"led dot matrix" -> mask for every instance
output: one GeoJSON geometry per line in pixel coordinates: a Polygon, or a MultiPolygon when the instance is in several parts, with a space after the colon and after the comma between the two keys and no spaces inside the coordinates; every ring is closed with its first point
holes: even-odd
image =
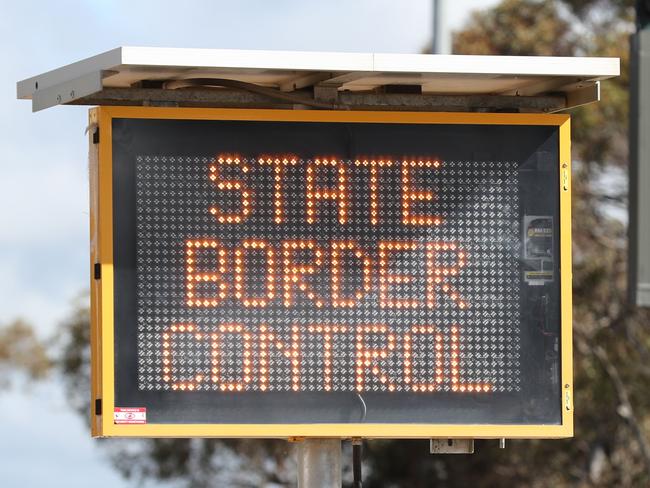
{"type": "Polygon", "coordinates": [[[187,392],[389,392],[476,394],[520,391],[519,238],[518,163],[506,161],[443,161],[432,157],[344,158],[326,154],[314,158],[293,154],[223,154],[197,156],[141,155],[136,158],[138,383],[140,390],[187,392]]]}

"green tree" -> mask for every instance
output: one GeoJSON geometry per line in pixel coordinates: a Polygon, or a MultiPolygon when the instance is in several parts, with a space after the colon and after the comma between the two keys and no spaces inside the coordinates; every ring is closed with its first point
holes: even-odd
{"type": "Polygon", "coordinates": [[[601,102],[572,111],[573,159],[574,314],[576,435],[573,439],[560,441],[512,441],[506,450],[499,450],[494,441],[477,442],[477,455],[428,457],[426,444],[421,442],[389,442],[369,444],[372,474],[367,486],[625,486],[634,487],[650,485],[650,407],[649,380],[650,338],[648,313],[632,309],[626,302],[626,228],[622,219],[627,203],[627,189],[624,183],[628,162],[627,137],[628,109],[628,37],[633,28],[632,1],[588,0],[555,1],[506,0],[492,9],[474,14],[469,22],[454,38],[454,52],[461,54],[525,55],[615,56],[621,58],[622,76],[603,84],[601,102]]]}

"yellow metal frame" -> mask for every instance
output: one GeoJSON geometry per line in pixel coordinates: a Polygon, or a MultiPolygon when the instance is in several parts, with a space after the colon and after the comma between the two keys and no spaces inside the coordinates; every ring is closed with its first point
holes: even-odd
{"type": "Polygon", "coordinates": [[[549,114],[424,113],[404,112],[212,109],[141,107],[101,107],[90,110],[90,121],[99,127],[101,136],[98,150],[91,145],[90,169],[91,263],[101,263],[101,279],[91,281],[92,413],[92,436],[149,437],[200,437],[301,438],[306,437],[337,438],[561,438],[573,436],[572,303],[571,228],[571,180],[570,119],[569,115],[549,114]],[[448,424],[338,424],[334,423],[312,424],[158,424],[114,425],[113,420],[114,398],[114,312],[112,164],[112,118],[215,120],[309,122],[444,124],[525,125],[559,126],[559,152],[561,296],[561,368],[562,390],[562,423],[558,425],[448,424]],[[103,415],[97,415],[94,407],[96,399],[101,399],[103,415]]]}

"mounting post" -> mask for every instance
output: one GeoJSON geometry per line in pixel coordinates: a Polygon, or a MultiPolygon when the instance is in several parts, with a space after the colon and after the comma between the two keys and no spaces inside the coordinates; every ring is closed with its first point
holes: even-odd
{"type": "Polygon", "coordinates": [[[306,439],[298,443],[298,488],[340,488],[342,484],[341,467],[341,439],[322,439],[313,438],[306,439]]]}

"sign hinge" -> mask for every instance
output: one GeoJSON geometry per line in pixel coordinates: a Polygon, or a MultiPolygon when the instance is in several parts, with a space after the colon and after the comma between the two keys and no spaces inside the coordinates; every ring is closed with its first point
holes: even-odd
{"type": "Polygon", "coordinates": [[[96,280],[100,280],[101,278],[101,264],[99,263],[95,263],[94,266],[94,279],[96,280]]]}
{"type": "Polygon", "coordinates": [[[97,398],[96,400],[95,398],[95,415],[100,416],[102,415],[102,400],[101,398],[97,398]]]}
{"type": "Polygon", "coordinates": [[[569,189],[569,173],[568,164],[563,162],[562,167],[562,186],[564,191],[568,191],[569,189]]]}

